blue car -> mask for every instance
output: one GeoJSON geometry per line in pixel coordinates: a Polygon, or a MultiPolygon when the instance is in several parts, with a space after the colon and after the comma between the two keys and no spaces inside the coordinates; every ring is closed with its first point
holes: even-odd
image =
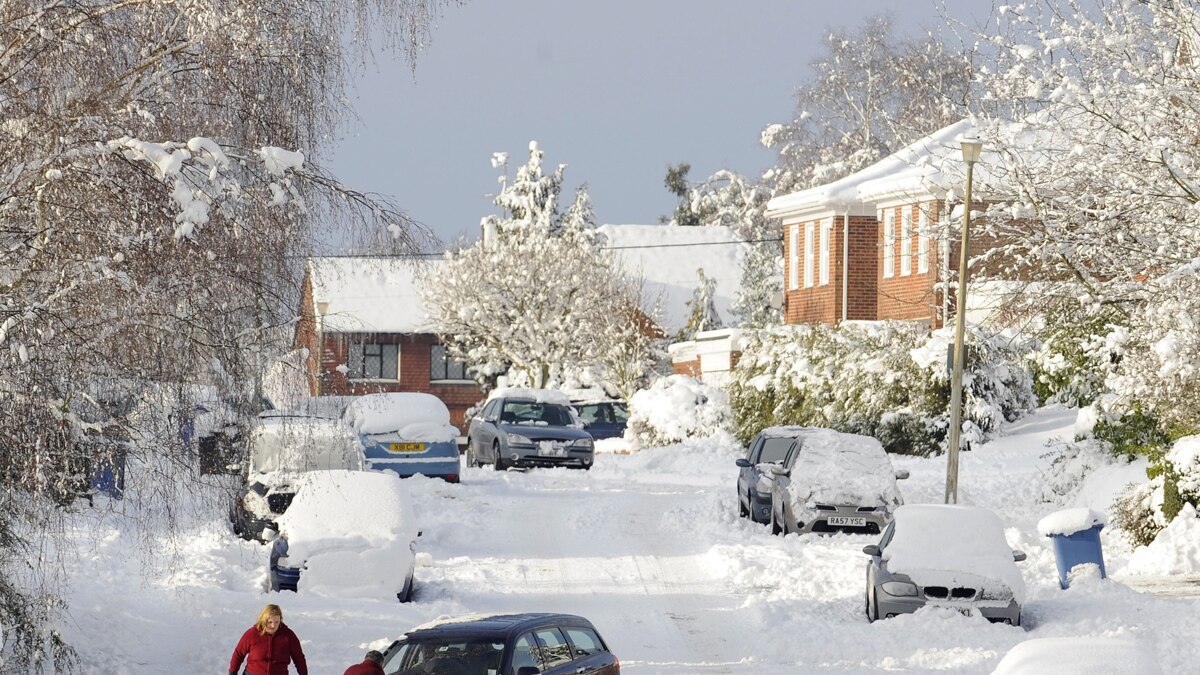
{"type": "Polygon", "coordinates": [[[460,477],[460,457],[457,445],[458,429],[450,424],[450,414],[445,405],[435,396],[423,393],[405,392],[371,394],[359,397],[350,402],[344,414],[345,421],[359,434],[368,466],[372,469],[392,471],[401,477],[409,477],[417,474],[444,479],[448,482],[457,483],[460,477]]]}
{"type": "Polygon", "coordinates": [[[572,405],[585,425],[586,430],[597,440],[623,437],[625,432],[629,416],[628,407],[625,401],[608,400],[604,401],[578,402],[572,405]]]}
{"type": "Polygon", "coordinates": [[[470,423],[467,440],[466,459],[468,466],[478,467],[490,463],[498,472],[511,467],[521,468],[558,466],[590,470],[594,460],[594,440],[569,404],[567,397],[559,391],[534,389],[503,389],[497,391],[470,423]]]}

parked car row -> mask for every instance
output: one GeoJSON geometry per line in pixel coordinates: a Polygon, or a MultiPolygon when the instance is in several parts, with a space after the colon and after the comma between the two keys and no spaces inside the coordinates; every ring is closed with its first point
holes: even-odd
{"type": "Polygon", "coordinates": [[[946,606],[965,613],[977,613],[992,621],[1020,625],[1024,583],[1015,562],[1025,560],[1025,553],[1008,548],[1000,518],[980,507],[934,504],[905,505],[895,481],[909,477],[906,470],[895,470],[881,444],[874,438],[825,429],[794,426],[775,426],[762,430],[750,443],[744,457],[735,460],[739,470],[736,482],[738,515],[769,526],[774,534],[838,533],[880,535],[879,542],[862,549],[870,558],[866,568],[865,611],[869,621],[910,613],[926,605],[946,606]]]}

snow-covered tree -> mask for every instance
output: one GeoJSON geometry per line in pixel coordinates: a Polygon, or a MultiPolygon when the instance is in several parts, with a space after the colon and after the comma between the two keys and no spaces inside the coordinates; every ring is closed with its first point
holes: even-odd
{"type": "Polygon", "coordinates": [[[361,29],[388,35],[409,55],[424,41],[438,0],[304,2],[300,0],[159,2],[0,0],[0,305],[0,578],[0,623],[5,633],[0,659],[7,668],[70,669],[70,651],[54,630],[57,591],[38,579],[54,562],[25,559],[17,533],[47,531],[21,527],[16,519],[52,524],[46,514],[74,499],[115,437],[130,451],[129,462],[160,461],[182,472],[146,494],[168,495],[196,470],[156,391],[205,379],[248,405],[255,397],[257,376],[272,355],[271,328],[288,322],[294,312],[298,265],[329,222],[372,225],[406,241],[417,232],[397,209],[341,186],[316,163],[344,111],[343,89],[351,62],[341,48],[361,29]],[[160,424],[135,425],[128,411],[159,405],[160,424]]]}
{"type": "Polygon", "coordinates": [[[916,40],[897,37],[888,18],[878,16],[867,19],[857,32],[831,31],[826,35],[826,54],[810,64],[815,76],[796,89],[797,115],[791,122],[771,124],[762,132],[761,143],[780,152],[778,165],[764,176],[777,195],[830,182],[860,170],[897,150],[905,144],[963,118],[973,77],[968,53],[955,52],[931,34],[916,40]]]}
{"type": "Polygon", "coordinates": [[[985,140],[1002,151],[1002,161],[987,170],[1008,184],[1014,199],[993,205],[993,211],[1025,218],[1016,222],[1004,254],[1022,273],[1041,282],[1036,304],[1078,308],[1075,322],[1084,326],[1104,315],[1105,333],[1097,336],[1113,359],[1105,385],[1113,395],[1099,398],[1104,421],[1141,409],[1177,434],[1196,428],[1200,399],[1193,384],[1200,347],[1200,278],[1200,92],[1195,85],[1199,77],[1200,18],[1194,3],[1154,0],[1135,2],[1101,0],[1097,2],[1044,2],[1007,6],[989,43],[996,53],[995,65],[983,72],[987,105],[981,117],[985,140]]]}
{"type": "MultiPolygon", "coordinates": [[[[527,163],[517,170],[514,180],[501,176],[502,189],[493,201],[502,211],[482,219],[485,236],[471,247],[446,254],[446,264],[425,279],[421,289],[432,322],[455,354],[473,364],[477,373],[496,374],[508,368],[527,377],[531,386],[545,386],[567,369],[601,365],[608,359],[628,359],[639,349],[641,322],[631,320],[640,305],[632,286],[614,269],[610,255],[597,239],[586,191],[580,188],[571,207],[561,215],[558,206],[564,166],[548,175],[541,171],[543,152],[533,141],[527,163]]],[[[493,162],[496,167],[506,167],[506,158],[493,162]]]]}
{"type": "Polygon", "coordinates": [[[687,304],[690,309],[688,318],[685,325],[676,337],[677,341],[685,341],[693,339],[698,332],[718,329],[724,326],[715,305],[716,279],[706,276],[702,268],[697,268],[698,284],[687,304]]]}

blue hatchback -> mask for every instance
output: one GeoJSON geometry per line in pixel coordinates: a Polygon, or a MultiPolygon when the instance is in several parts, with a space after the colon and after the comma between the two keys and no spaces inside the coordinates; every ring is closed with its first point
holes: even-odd
{"type": "Polygon", "coordinates": [[[441,478],[449,482],[459,482],[460,457],[457,445],[459,430],[449,423],[450,417],[448,409],[437,397],[426,393],[405,392],[371,394],[355,398],[346,408],[343,419],[359,434],[369,469],[393,471],[402,478],[418,474],[441,478]]]}
{"type": "Polygon", "coordinates": [[[586,430],[597,440],[623,437],[625,432],[629,417],[628,408],[626,402],[617,400],[575,402],[572,405],[585,425],[586,430]]]}

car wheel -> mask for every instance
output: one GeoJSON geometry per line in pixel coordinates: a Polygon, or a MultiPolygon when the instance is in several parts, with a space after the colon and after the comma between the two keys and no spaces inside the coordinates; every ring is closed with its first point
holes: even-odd
{"type": "MultiPolygon", "coordinates": [[[[738,516],[742,518],[750,517],[750,512],[748,508],[743,503],[739,494],[738,501],[738,516]]],[[[747,504],[751,500],[747,494],[747,504]]]]}
{"type": "Polygon", "coordinates": [[[414,591],[414,578],[412,572],[410,572],[405,581],[403,588],[397,595],[399,602],[404,603],[410,602],[412,600],[414,591]]]}
{"type": "Polygon", "coordinates": [[[770,523],[771,533],[774,535],[779,535],[783,532],[776,518],[773,509],[770,516],[770,523]]]}
{"type": "Polygon", "coordinates": [[[871,623],[875,622],[878,618],[878,611],[877,602],[874,596],[873,588],[869,586],[866,592],[866,614],[868,622],[871,623]]]}
{"type": "Polygon", "coordinates": [[[502,471],[506,470],[507,466],[502,458],[498,441],[493,442],[493,449],[494,459],[493,468],[497,471],[502,471]]]}
{"type": "Polygon", "coordinates": [[[475,448],[474,442],[468,442],[465,457],[465,461],[468,468],[477,468],[482,465],[479,461],[475,448]]]}

